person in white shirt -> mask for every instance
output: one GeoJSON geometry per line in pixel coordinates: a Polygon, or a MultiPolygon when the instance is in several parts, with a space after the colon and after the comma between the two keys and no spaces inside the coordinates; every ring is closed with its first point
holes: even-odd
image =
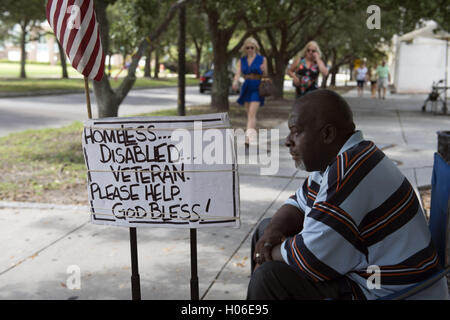
{"type": "Polygon", "coordinates": [[[355,76],[357,83],[358,96],[361,97],[363,96],[364,85],[367,80],[367,74],[368,70],[365,64],[365,61],[362,61],[361,65],[355,71],[355,76]]]}

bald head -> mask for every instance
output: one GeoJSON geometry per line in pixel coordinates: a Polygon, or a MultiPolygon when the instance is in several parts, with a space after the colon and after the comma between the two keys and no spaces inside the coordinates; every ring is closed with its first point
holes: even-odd
{"type": "Polygon", "coordinates": [[[338,136],[348,137],[348,135],[353,133],[355,128],[352,111],[347,103],[340,95],[333,91],[325,89],[318,89],[296,100],[293,106],[292,115],[298,117],[301,112],[301,116],[308,123],[316,127],[320,128],[327,124],[332,125],[337,128],[337,132],[338,136]]]}
{"type": "Polygon", "coordinates": [[[351,109],[343,98],[333,91],[323,89],[311,92],[295,101],[293,108],[289,117],[288,125],[290,132],[286,140],[286,146],[289,148],[298,168],[304,168],[308,171],[323,171],[331,163],[347,140],[355,131],[351,109]]]}

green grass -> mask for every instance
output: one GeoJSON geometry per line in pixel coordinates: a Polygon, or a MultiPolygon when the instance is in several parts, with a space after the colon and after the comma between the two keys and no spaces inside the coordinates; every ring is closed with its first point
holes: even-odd
{"type": "MultiPolygon", "coordinates": [[[[81,138],[83,127],[82,122],[75,122],[70,125],[58,128],[31,130],[11,134],[0,138],[0,184],[0,200],[19,201],[58,202],[54,199],[48,199],[47,194],[58,194],[63,201],[64,193],[78,192],[86,190],[86,169],[83,155],[81,138]]],[[[178,110],[172,109],[145,114],[140,116],[161,116],[176,115],[178,110]]],[[[188,115],[200,114],[210,112],[210,108],[198,107],[186,111],[188,115]]],[[[88,199],[83,197],[84,202],[88,199]]]]}
{"type": "MultiPolygon", "coordinates": [[[[49,77],[54,78],[61,77],[62,73],[62,68],[60,65],[56,65],[52,66],[48,64],[35,64],[27,63],[25,66],[25,70],[27,77],[32,78],[42,78],[49,77]]],[[[0,77],[5,78],[12,78],[19,77],[20,73],[20,63],[16,62],[0,62],[0,77]]],[[[69,77],[75,77],[79,76],[79,73],[69,65],[67,69],[69,77]]]]}
{"type": "MultiPolygon", "coordinates": [[[[37,63],[29,63],[25,66],[27,79],[19,79],[20,64],[16,62],[10,62],[0,61],[0,92],[31,92],[42,91],[65,90],[84,90],[84,82],[81,75],[68,64],[68,69],[69,79],[61,79],[62,72],[60,65],[51,66],[47,64],[37,63]]],[[[150,79],[138,76],[134,88],[138,88],[170,86],[177,86],[177,77],[170,78],[150,79]]],[[[198,80],[189,75],[186,78],[186,85],[198,85],[198,80]]],[[[112,76],[110,80],[112,88],[117,88],[120,84],[123,78],[116,80],[112,76]]],[[[114,76],[118,73],[118,69],[112,69],[112,75],[114,76]]],[[[123,71],[121,76],[125,76],[127,71],[123,71]]]]}
{"type": "Polygon", "coordinates": [[[0,138],[0,171],[2,178],[0,185],[0,199],[18,200],[26,200],[29,196],[38,195],[45,191],[59,188],[66,184],[82,183],[85,178],[84,161],[81,149],[81,134],[82,126],[81,122],[76,122],[71,125],[55,129],[29,130],[13,134],[0,138]]]}
{"type": "MultiPolygon", "coordinates": [[[[83,79],[50,79],[0,79],[0,92],[31,92],[42,91],[65,90],[84,90],[84,83],[83,79]]],[[[169,86],[177,86],[177,78],[163,78],[157,79],[137,78],[133,88],[145,88],[169,86]]],[[[198,80],[191,78],[186,78],[186,85],[198,85],[198,80]]],[[[116,81],[113,79],[110,80],[111,86],[116,89],[120,84],[122,79],[120,78],[116,81]]],[[[92,87],[91,83],[90,87],[92,87]]]]}

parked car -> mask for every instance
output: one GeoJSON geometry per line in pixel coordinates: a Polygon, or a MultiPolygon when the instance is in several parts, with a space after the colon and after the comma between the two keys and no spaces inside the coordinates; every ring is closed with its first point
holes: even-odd
{"type": "MultiPolygon", "coordinates": [[[[214,71],[215,70],[211,69],[206,72],[200,77],[199,88],[199,92],[202,93],[212,90],[213,78],[214,71]]],[[[241,81],[239,81],[239,85],[237,91],[232,90],[232,84],[234,76],[233,72],[229,72],[229,93],[232,94],[239,94],[241,85],[241,81]]]]}

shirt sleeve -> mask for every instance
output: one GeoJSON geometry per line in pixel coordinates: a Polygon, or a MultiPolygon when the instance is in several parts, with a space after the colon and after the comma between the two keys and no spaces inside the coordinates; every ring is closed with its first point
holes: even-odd
{"type": "Polygon", "coordinates": [[[359,265],[365,261],[366,252],[358,233],[357,230],[352,230],[355,226],[350,216],[338,208],[322,203],[317,203],[313,207],[309,214],[305,218],[304,228],[300,233],[292,237],[287,238],[283,243],[281,252],[284,260],[291,266],[299,271],[304,276],[314,281],[325,281],[339,278],[351,271],[357,269],[359,265]]]}
{"type": "Polygon", "coordinates": [[[304,182],[303,186],[296,191],[296,193],[287,199],[284,204],[286,204],[294,206],[303,212],[306,212],[307,203],[306,199],[307,193],[307,191],[305,195],[305,190],[307,190],[308,183],[308,179],[307,178],[304,182]]]}

